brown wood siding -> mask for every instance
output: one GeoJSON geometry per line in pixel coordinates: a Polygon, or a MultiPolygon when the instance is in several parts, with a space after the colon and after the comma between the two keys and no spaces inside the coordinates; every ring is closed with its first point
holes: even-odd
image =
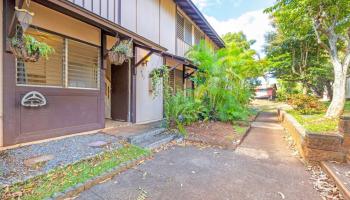
{"type": "MultiPolygon", "coordinates": [[[[86,131],[95,130],[104,127],[104,86],[103,81],[99,82],[100,86],[100,90],[74,89],[63,88],[41,87],[16,86],[16,72],[15,57],[8,51],[4,51],[4,67],[3,71],[4,75],[4,141],[4,147],[15,144],[66,135],[86,131]],[[21,99],[28,91],[37,91],[43,94],[47,99],[47,105],[39,108],[26,108],[21,106],[21,99]]],[[[14,1],[5,0],[5,9],[7,12],[4,18],[5,30],[8,30],[10,20],[13,14],[14,6],[14,1]]],[[[104,69],[100,69],[100,80],[104,80],[104,69]]],[[[101,41],[105,41],[105,35],[102,36],[101,41]]],[[[105,61],[101,60],[101,65],[104,66],[105,61]]]]}

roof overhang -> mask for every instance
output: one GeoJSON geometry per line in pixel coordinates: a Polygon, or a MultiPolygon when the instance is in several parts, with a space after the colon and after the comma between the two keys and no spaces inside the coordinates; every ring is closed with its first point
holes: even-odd
{"type": "Polygon", "coordinates": [[[123,27],[98,15],[87,10],[69,1],[65,0],[34,0],[34,1],[54,10],[58,11],[62,13],[94,26],[100,28],[109,34],[113,36],[117,33],[121,36],[129,37],[138,42],[139,43],[161,52],[167,51],[167,49],[156,43],[142,36],[138,35],[138,34],[123,27]]]}
{"type": "Polygon", "coordinates": [[[183,11],[184,13],[190,17],[192,21],[194,21],[197,25],[217,46],[221,48],[225,47],[225,43],[217,33],[212,27],[199,10],[194,4],[191,0],[175,0],[175,2],[183,11]]]}
{"type": "Polygon", "coordinates": [[[161,54],[165,57],[171,58],[175,60],[180,61],[184,66],[189,67],[195,69],[199,68],[197,66],[193,64],[193,62],[186,58],[180,56],[174,55],[170,53],[166,52],[164,52],[161,54]]]}

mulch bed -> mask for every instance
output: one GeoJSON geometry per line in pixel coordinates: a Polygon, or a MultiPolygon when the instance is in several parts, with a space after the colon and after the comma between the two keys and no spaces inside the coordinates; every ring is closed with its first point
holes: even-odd
{"type": "Polygon", "coordinates": [[[186,140],[196,142],[202,143],[210,145],[217,146],[221,147],[225,149],[235,149],[241,142],[244,138],[250,127],[246,122],[235,122],[234,124],[230,123],[215,121],[211,121],[207,122],[198,122],[188,126],[186,126],[186,130],[188,134],[186,140]]]}

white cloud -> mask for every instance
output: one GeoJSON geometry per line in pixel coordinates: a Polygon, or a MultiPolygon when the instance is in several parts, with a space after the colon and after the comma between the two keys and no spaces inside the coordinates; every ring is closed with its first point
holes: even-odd
{"type": "MultiPolygon", "coordinates": [[[[192,0],[193,3],[201,10],[203,10],[205,8],[215,4],[222,4],[222,2],[221,2],[222,0],[192,0]]],[[[241,1],[243,0],[238,0],[241,1]]]]}
{"type": "Polygon", "coordinates": [[[208,0],[192,0],[195,5],[201,10],[208,6],[208,0]]]}
{"type": "Polygon", "coordinates": [[[237,18],[228,19],[228,20],[221,21],[211,16],[205,16],[209,22],[218,33],[220,35],[230,32],[237,32],[242,31],[246,35],[249,40],[256,40],[256,43],[251,47],[256,50],[263,55],[262,51],[265,40],[264,35],[269,31],[273,30],[272,25],[271,27],[269,16],[263,13],[263,10],[255,11],[247,12],[243,14],[237,18]]]}

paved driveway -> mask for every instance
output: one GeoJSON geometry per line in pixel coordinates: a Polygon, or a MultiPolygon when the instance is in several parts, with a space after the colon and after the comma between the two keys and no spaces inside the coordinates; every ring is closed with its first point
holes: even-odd
{"type": "Polygon", "coordinates": [[[273,113],[264,113],[258,117],[257,123],[241,146],[236,151],[232,151],[210,148],[201,149],[189,146],[185,147],[177,146],[156,154],[154,159],[148,161],[134,169],[130,169],[111,180],[96,186],[82,193],[77,199],[119,199],[123,200],[150,199],[164,200],[168,199],[177,200],[198,199],[209,200],[214,199],[223,200],[227,199],[248,200],[278,200],[282,199],[307,200],[320,199],[319,195],[313,188],[309,180],[309,175],[300,161],[291,155],[283,138],[283,130],[279,128],[273,113]],[[270,123],[272,129],[268,128],[270,123]]]}

